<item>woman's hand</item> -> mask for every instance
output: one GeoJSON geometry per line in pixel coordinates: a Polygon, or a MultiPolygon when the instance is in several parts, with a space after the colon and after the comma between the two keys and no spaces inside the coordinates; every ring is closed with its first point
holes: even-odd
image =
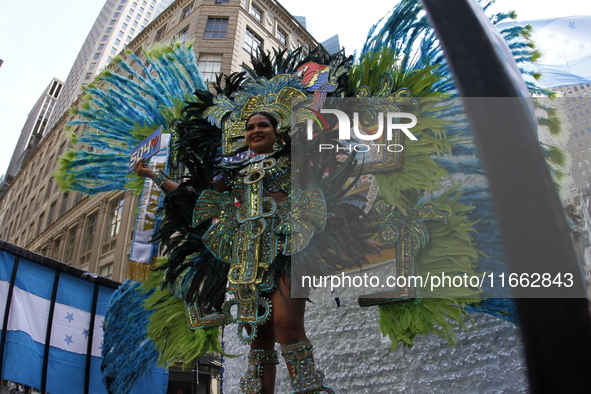
{"type": "MultiPolygon", "coordinates": [[[[146,163],[142,157],[134,166],[134,170],[137,175],[141,177],[150,178],[154,181],[154,176],[156,173],[156,171],[146,163]]],[[[176,189],[179,185],[179,184],[168,179],[168,176],[164,175],[164,179],[162,179],[164,182],[160,184],[160,179],[156,184],[160,187],[166,192],[176,189]]]]}
{"type": "Polygon", "coordinates": [[[376,241],[368,239],[364,241],[364,245],[367,251],[369,251],[369,254],[378,254],[380,257],[382,253],[380,243],[376,241]]]}
{"type": "Polygon", "coordinates": [[[143,177],[151,178],[154,176],[155,172],[146,162],[145,164],[145,159],[141,158],[134,166],[134,171],[138,176],[143,177]]]}

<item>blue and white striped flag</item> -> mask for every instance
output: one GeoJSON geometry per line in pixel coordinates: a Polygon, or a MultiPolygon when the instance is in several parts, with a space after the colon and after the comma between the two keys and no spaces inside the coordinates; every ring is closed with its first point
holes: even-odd
{"type": "Polygon", "coordinates": [[[534,28],[531,37],[542,55],[538,62],[532,66],[535,71],[539,71],[543,75],[539,82],[542,86],[548,88],[567,85],[591,83],[591,16],[574,16],[566,17],[503,23],[498,25],[499,30],[505,28],[517,25],[523,26],[529,24],[534,28]]]}
{"type": "MultiPolygon", "coordinates": [[[[106,393],[100,368],[104,317],[110,297],[118,283],[91,276],[87,273],[0,241],[0,320],[2,324],[0,334],[0,379],[18,382],[53,394],[106,393]]],[[[161,394],[166,392],[168,375],[166,371],[154,368],[141,385],[141,389],[136,386],[135,392],[161,394]]]]}

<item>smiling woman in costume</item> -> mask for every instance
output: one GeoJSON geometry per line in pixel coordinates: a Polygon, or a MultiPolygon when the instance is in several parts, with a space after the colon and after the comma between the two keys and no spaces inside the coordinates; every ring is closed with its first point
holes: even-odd
{"type": "MultiPolygon", "coordinates": [[[[213,190],[204,191],[197,202],[193,214],[193,225],[198,226],[208,220],[215,219],[202,239],[210,254],[229,265],[227,292],[236,297],[225,302],[223,307],[224,323],[237,323],[239,338],[251,347],[247,372],[240,382],[242,393],[274,393],[276,367],[278,360],[275,343],[279,341],[292,381],[292,387],[299,392],[314,390],[333,394],[332,388],[323,385],[324,373],[315,370],[311,344],[306,337],[304,323],[305,299],[290,297],[289,228],[289,214],[291,207],[289,196],[291,189],[291,166],[289,152],[279,134],[278,121],[272,113],[257,110],[246,118],[244,141],[252,155],[246,159],[235,163],[228,161],[222,165],[222,171],[213,184],[213,190]]],[[[164,177],[157,180],[158,174],[143,162],[137,164],[135,170],[138,175],[152,178],[167,192],[177,189],[178,184],[164,177]]],[[[203,310],[216,308],[200,308],[197,301],[186,306],[197,315],[203,315],[203,310]]],[[[190,267],[176,280],[180,289],[185,278],[191,276],[190,267]]],[[[192,255],[187,260],[188,264],[198,264],[199,256],[192,255]]],[[[198,321],[192,328],[200,327],[198,321]]],[[[319,201],[324,210],[323,201],[319,201]]]]}

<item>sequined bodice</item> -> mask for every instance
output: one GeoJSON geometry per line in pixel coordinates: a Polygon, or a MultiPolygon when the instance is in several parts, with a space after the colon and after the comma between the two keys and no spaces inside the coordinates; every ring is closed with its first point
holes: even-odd
{"type": "Polygon", "coordinates": [[[291,187],[291,165],[289,155],[283,155],[276,159],[274,158],[262,159],[261,161],[249,164],[239,170],[235,170],[229,173],[226,177],[226,182],[231,188],[231,195],[242,204],[247,203],[247,186],[248,182],[257,181],[259,176],[262,176],[263,191],[263,195],[270,193],[283,192],[289,195],[291,187]],[[256,163],[260,163],[257,169],[256,163]]]}

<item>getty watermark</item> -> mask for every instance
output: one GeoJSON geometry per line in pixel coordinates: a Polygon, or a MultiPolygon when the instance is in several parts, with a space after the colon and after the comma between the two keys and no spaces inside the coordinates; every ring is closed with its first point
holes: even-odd
{"type": "MultiPolygon", "coordinates": [[[[408,130],[417,124],[417,117],[411,113],[399,112],[377,113],[377,120],[378,126],[376,131],[371,134],[366,134],[361,131],[359,127],[359,112],[353,112],[353,127],[351,127],[351,121],[348,114],[344,111],[333,109],[320,109],[320,114],[332,114],[337,117],[339,126],[339,140],[347,141],[351,141],[351,128],[357,139],[364,141],[374,141],[382,137],[385,127],[386,133],[386,139],[389,143],[373,143],[369,144],[361,143],[355,143],[341,146],[336,144],[319,144],[319,151],[330,150],[352,152],[367,152],[371,149],[377,149],[377,151],[399,152],[403,151],[403,145],[395,143],[390,143],[393,138],[393,131],[400,130],[411,140],[417,141],[417,138],[408,130]],[[399,123],[403,119],[410,119],[409,123],[399,123]]],[[[313,119],[308,119],[307,126],[307,139],[312,140],[314,135],[313,128],[313,119]]]]}

